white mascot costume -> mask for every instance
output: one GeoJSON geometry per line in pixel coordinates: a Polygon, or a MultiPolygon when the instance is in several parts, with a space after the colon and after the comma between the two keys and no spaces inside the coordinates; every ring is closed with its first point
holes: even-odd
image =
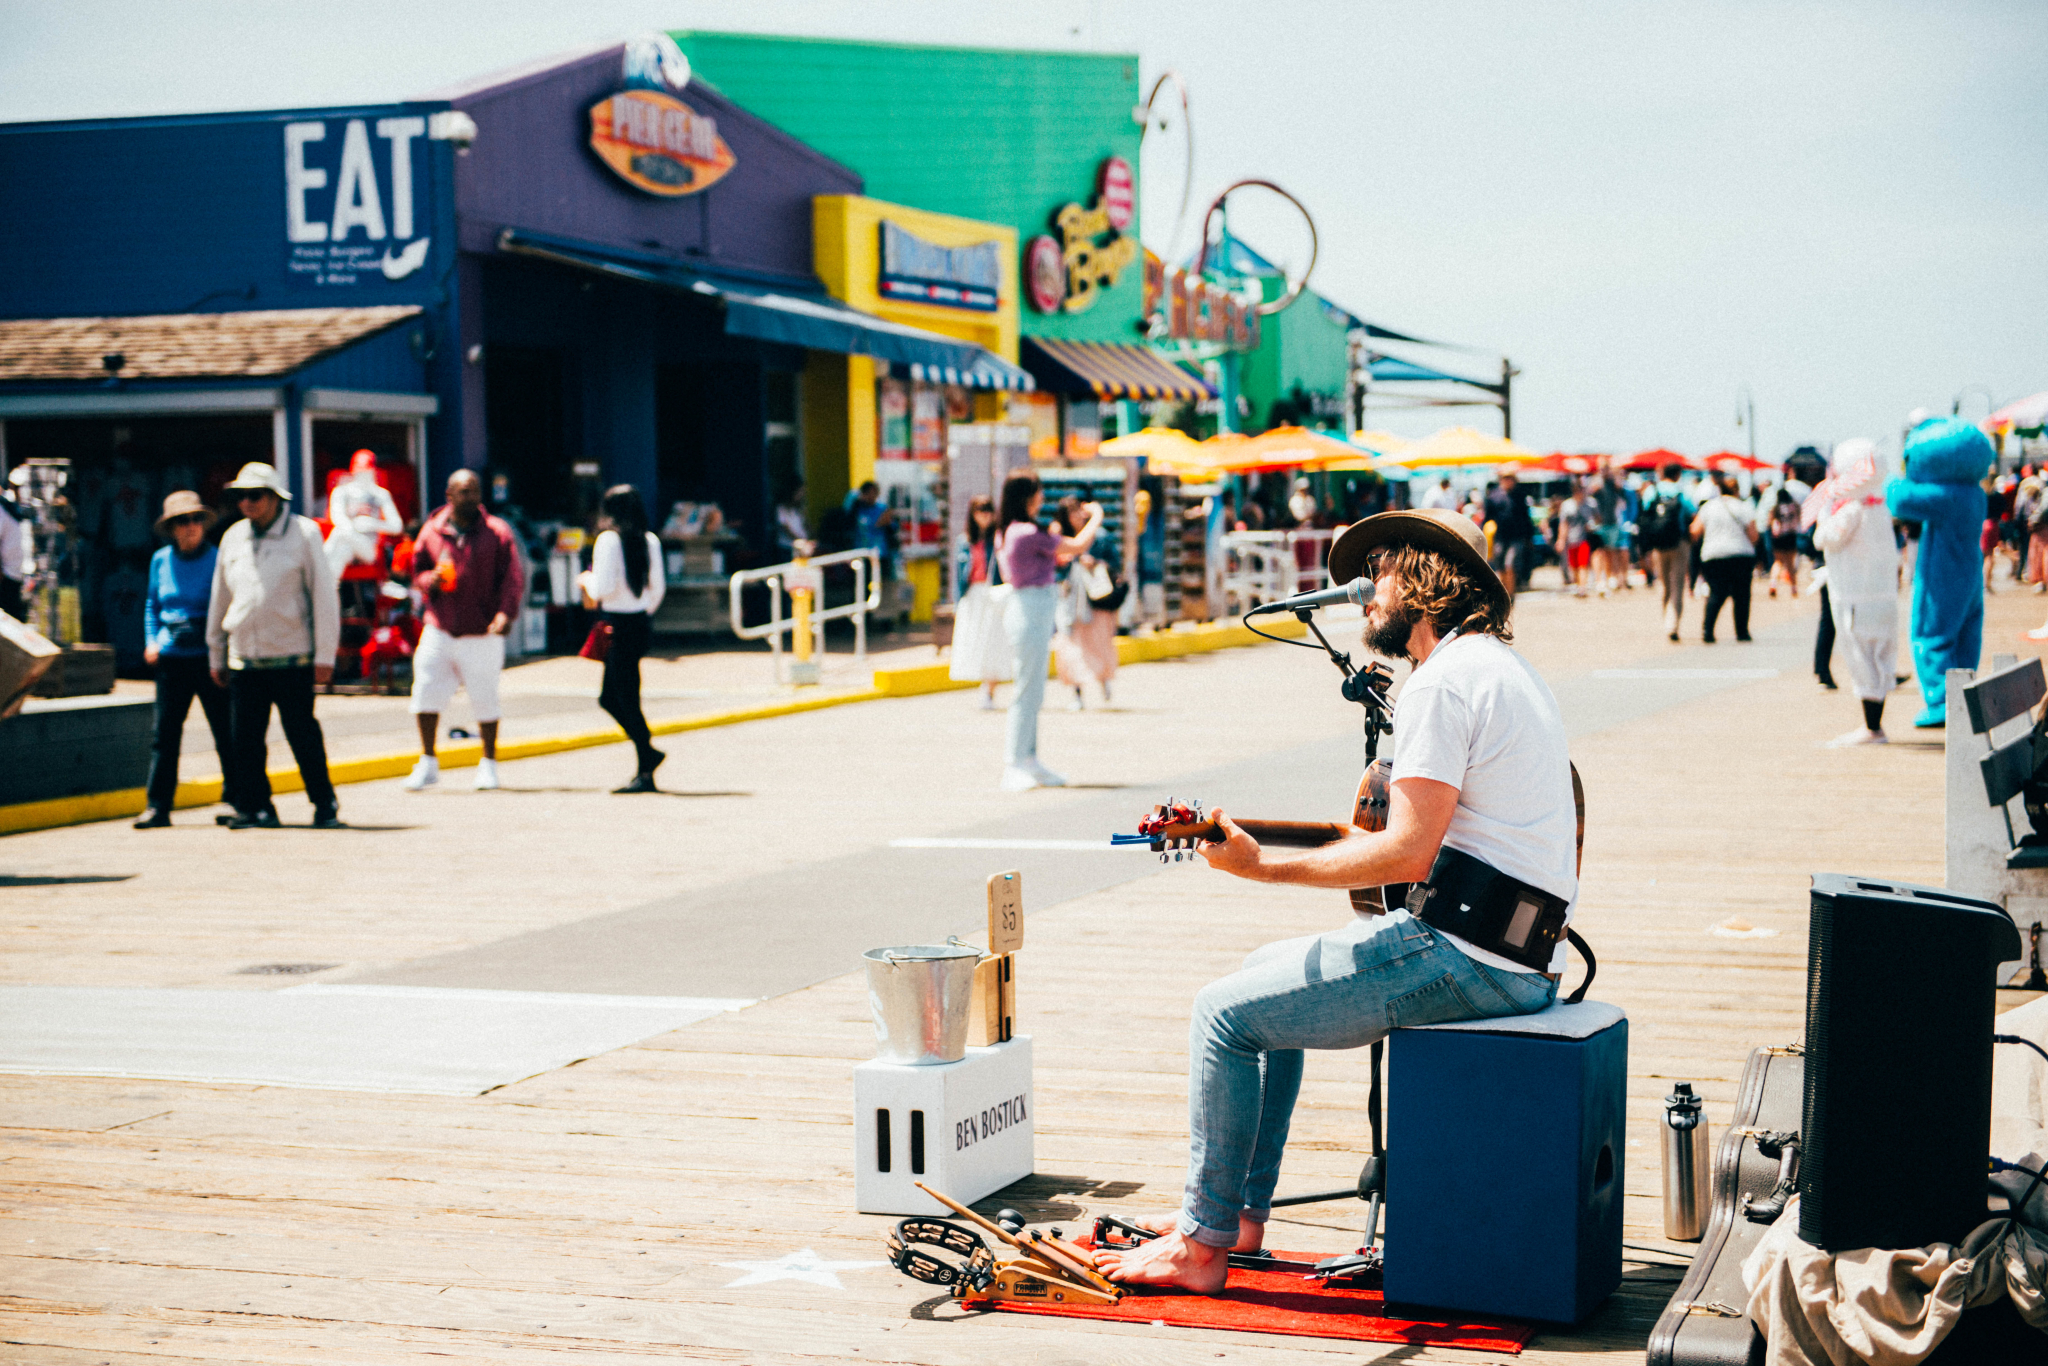
{"type": "Polygon", "coordinates": [[[374,453],[366,449],[352,455],[350,477],[337,484],[329,497],[329,517],[333,527],[325,543],[325,554],[337,579],[351,563],[375,563],[380,534],[399,535],[405,528],[390,493],[377,482],[377,462],[374,453]]]}
{"type": "MultiPolygon", "coordinates": [[[[1839,442],[1832,454],[1829,474],[1803,505],[1802,521],[1813,528],[1814,545],[1825,555],[1827,589],[1838,634],[1838,647],[1846,654],[1851,685],[1869,716],[1895,688],[1898,641],[1899,555],[1890,512],[1884,500],[1886,479],[1873,441],[1860,438],[1839,442]]],[[[1839,737],[1835,744],[1882,743],[1886,737],[1875,724],[1839,737]]]]}

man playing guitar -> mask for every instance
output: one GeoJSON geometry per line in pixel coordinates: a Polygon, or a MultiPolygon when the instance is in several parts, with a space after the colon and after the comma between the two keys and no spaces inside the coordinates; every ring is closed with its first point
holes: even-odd
{"type": "Polygon", "coordinates": [[[1395,713],[1388,815],[1382,832],[1358,830],[1314,849],[1278,850],[1260,845],[1219,810],[1212,814],[1227,839],[1200,847],[1211,867],[1249,880],[1336,889],[1416,883],[1404,909],[1358,917],[1342,930],[1268,945],[1249,955],[1242,970],[1204,988],[1196,998],[1190,1029],[1190,1163],[1182,1210],[1172,1230],[1133,1249],[1098,1253],[1100,1270],[1114,1280],[1213,1292],[1224,1286],[1229,1252],[1261,1248],[1307,1049],[1356,1049],[1402,1026],[1532,1013],[1552,1004],[1564,961],[1564,926],[1577,891],[1575,802],[1565,734],[1557,702],[1539,674],[1509,646],[1511,598],[1486,560],[1482,536],[1469,519],[1443,509],[1379,513],[1348,529],[1332,547],[1329,572],[1339,586],[1363,575],[1375,586],[1362,637],[1372,652],[1414,663],[1395,713]]]}

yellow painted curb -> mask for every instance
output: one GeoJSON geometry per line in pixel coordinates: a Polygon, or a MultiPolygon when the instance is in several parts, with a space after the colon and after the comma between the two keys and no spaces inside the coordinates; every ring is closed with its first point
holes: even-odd
{"type": "MultiPolygon", "coordinates": [[[[861,702],[973,688],[979,684],[952,680],[946,662],[875,671],[872,686],[795,696],[742,707],[711,711],[651,724],[651,734],[668,735],[790,715],[861,702]]],[[[146,792],[140,788],[0,806],[0,835],[129,817],[144,810],[146,792]]],[[[1117,638],[1119,662],[1133,664],[1258,643],[1257,635],[1237,623],[1202,623],[1149,634],[1117,638]]],[[[589,731],[500,742],[497,757],[507,761],[624,742],[625,735],[614,726],[589,731]]],[[[418,754],[407,752],[331,761],[330,777],[335,786],[403,777],[411,770],[418,754]]],[[[212,805],[220,801],[220,778],[180,782],[174,804],[179,809],[212,805]]],[[[480,742],[466,741],[437,747],[442,769],[473,767],[482,756],[480,742]]],[[[268,770],[272,792],[300,792],[304,785],[295,766],[268,770]]],[[[1288,637],[1306,633],[1299,621],[1285,620],[1269,627],[1272,634],[1288,637]]]]}

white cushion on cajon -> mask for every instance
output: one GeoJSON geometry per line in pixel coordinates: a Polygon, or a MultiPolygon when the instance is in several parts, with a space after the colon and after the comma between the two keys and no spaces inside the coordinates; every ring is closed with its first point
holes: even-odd
{"type": "Polygon", "coordinates": [[[1625,1019],[1625,1014],[1618,1006],[1589,1000],[1573,1004],[1555,1004],[1541,1011],[1526,1015],[1495,1017],[1404,1028],[1501,1034],[1516,1034],[1572,1040],[1583,1040],[1625,1019]]]}

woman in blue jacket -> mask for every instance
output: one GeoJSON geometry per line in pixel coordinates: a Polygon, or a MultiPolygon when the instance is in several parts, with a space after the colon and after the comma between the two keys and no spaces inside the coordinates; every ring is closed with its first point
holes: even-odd
{"type": "MultiPolygon", "coordinates": [[[[172,542],[156,551],[150,564],[145,602],[145,660],[154,667],[156,684],[155,731],[147,790],[147,808],[134,824],[137,829],[168,827],[175,796],[182,731],[195,696],[204,710],[224,775],[232,775],[228,693],[211,679],[205,634],[217,549],[206,537],[216,515],[192,491],[176,491],[167,497],[155,530],[172,542]]],[[[233,794],[224,791],[223,800],[233,803],[233,794]]]]}

